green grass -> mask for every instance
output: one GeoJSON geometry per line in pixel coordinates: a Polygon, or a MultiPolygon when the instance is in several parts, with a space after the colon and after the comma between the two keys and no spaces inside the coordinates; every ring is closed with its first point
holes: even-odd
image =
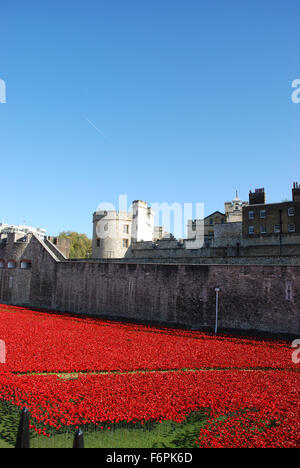
{"type": "Polygon", "coordinates": [[[12,445],[8,443],[4,441],[6,440],[1,440],[0,438],[0,449],[4,449],[9,448],[7,449],[12,448],[14,448],[13,445],[12,445]]]}
{"type": "MultiPolygon", "coordinates": [[[[183,423],[175,423],[171,421],[165,421],[161,423],[148,422],[143,425],[139,424],[119,423],[121,424],[110,425],[110,431],[107,426],[102,430],[92,425],[83,427],[85,446],[87,448],[187,448],[196,447],[195,442],[199,436],[200,429],[206,425],[206,417],[204,412],[199,412],[190,414],[183,423]]],[[[16,440],[20,414],[20,410],[9,403],[0,400],[0,448],[13,448],[16,440]]],[[[70,428],[66,428],[59,433],[54,432],[50,438],[38,435],[33,430],[31,433],[31,448],[72,448],[74,433],[74,429],[70,428]]]]}

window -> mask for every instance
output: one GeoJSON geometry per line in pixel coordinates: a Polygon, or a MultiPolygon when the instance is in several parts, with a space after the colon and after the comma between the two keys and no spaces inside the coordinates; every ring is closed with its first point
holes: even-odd
{"type": "Polygon", "coordinates": [[[96,243],[97,247],[100,247],[100,240],[98,237],[96,243]]]}
{"type": "Polygon", "coordinates": [[[4,269],[5,267],[5,262],[2,260],[0,260],[0,269],[4,269]]]}
{"type": "Polygon", "coordinates": [[[266,234],[267,232],[267,230],[266,225],[261,225],[260,228],[260,233],[262,234],[266,234]]]}
{"type": "Polygon", "coordinates": [[[288,216],[294,216],[295,214],[295,209],[292,207],[291,206],[288,210],[288,216]]]}
{"type": "Polygon", "coordinates": [[[253,235],[255,233],[255,229],[254,226],[249,226],[249,231],[248,229],[249,235],[253,235]]]}
{"type": "Polygon", "coordinates": [[[129,225],[123,225],[123,233],[128,234],[129,234],[129,225]]]}
{"type": "Polygon", "coordinates": [[[289,224],[288,228],[288,232],[291,233],[295,232],[295,224],[289,224]]]}
{"type": "Polygon", "coordinates": [[[280,224],[276,224],[275,226],[274,224],[274,233],[280,233],[281,232],[281,228],[280,224]]]}
{"type": "Polygon", "coordinates": [[[123,248],[128,248],[129,243],[128,239],[123,239],[123,248]]]}
{"type": "Polygon", "coordinates": [[[196,231],[196,223],[194,220],[192,223],[192,231],[196,231]]]}
{"type": "Polygon", "coordinates": [[[254,211],[249,211],[248,214],[248,218],[250,219],[254,219],[255,218],[255,214],[254,211]]]}
{"type": "Polygon", "coordinates": [[[211,218],[209,222],[211,226],[212,225],[213,225],[214,220],[211,218]]]}
{"type": "Polygon", "coordinates": [[[260,218],[262,219],[266,218],[266,210],[261,210],[260,213],[260,218]]]}
{"type": "Polygon", "coordinates": [[[22,261],[21,264],[21,269],[31,269],[32,265],[33,264],[29,261],[22,261]]]}
{"type": "Polygon", "coordinates": [[[9,261],[8,264],[8,269],[15,269],[17,266],[16,262],[14,261],[9,261]]]}

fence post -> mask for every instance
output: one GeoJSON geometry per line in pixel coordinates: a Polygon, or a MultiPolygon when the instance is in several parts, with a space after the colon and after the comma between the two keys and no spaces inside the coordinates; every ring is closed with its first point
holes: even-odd
{"type": "Polygon", "coordinates": [[[15,448],[26,448],[24,449],[30,448],[30,431],[29,426],[30,416],[29,412],[27,408],[24,408],[21,414],[17,437],[16,444],[15,448]]]}
{"type": "Polygon", "coordinates": [[[80,449],[84,448],[84,436],[83,432],[79,429],[77,430],[76,430],[74,438],[73,448],[78,449],[80,449]]]}

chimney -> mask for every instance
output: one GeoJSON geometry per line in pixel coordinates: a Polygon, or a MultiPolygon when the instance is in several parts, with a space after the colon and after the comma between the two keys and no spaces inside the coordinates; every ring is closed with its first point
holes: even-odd
{"type": "Polygon", "coordinates": [[[249,205],[257,205],[266,204],[266,198],[265,189],[263,188],[258,188],[260,189],[255,189],[255,190],[254,194],[250,189],[249,198],[249,205]]]}
{"type": "Polygon", "coordinates": [[[296,202],[300,202],[300,187],[298,183],[296,182],[294,182],[293,187],[292,193],[293,197],[293,201],[296,202]]]}

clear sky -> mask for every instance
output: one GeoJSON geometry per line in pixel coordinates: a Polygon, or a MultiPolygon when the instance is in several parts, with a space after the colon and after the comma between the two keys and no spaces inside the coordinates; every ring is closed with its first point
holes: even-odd
{"type": "Polygon", "coordinates": [[[265,186],[268,202],[291,198],[292,181],[300,179],[300,106],[291,102],[292,81],[300,78],[300,0],[54,0],[11,0],[0,4],[0,79],[5,81],[7,89],[6,104],[0,104],[1,220],[16,224],[23,223],[46,228],[54,236],[64,229],[92,234],[92,214],[101,202],[117,203],[119,194],[127,194],[129,200],[142,199],[150,203],[205,202],[205,215],[216,210],[224,211],[224,202],[233,199],[237,188],[241,198],[247,201],[249,190],[265,186]]]}

